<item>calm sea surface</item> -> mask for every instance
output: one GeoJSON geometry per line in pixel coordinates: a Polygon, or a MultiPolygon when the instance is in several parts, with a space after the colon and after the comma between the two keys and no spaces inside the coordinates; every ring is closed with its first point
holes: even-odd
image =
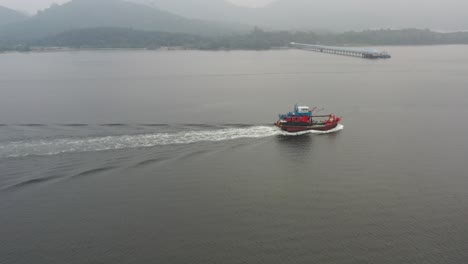
{"type": "Polygon", "coordinates": [[[306,263],[468,263],[468,46],[433,46],[429,47],[386,47],[394,58],[387,60],[369,60],[294,50],[256,52],[140,51],[88,51],[0,55],[0,264],[36,263],[306,263]],[[327,134],[284,135],[271,125],[280,113],[290,111],[295,102],[326,109],[321,114],[332,112],[344,117],[342,130],[327,134]]]}

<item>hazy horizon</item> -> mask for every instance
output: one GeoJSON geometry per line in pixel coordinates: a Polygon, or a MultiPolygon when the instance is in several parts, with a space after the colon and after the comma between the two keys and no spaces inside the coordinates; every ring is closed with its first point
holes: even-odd
{"type": "MultiPolygon", "coordinates": [[[[430,29],[445,32],[468,30],[468,22],[464,10],[468,10],[468,1],[458,0],[417,0],[409,2],[404,0],[332,0],[326,1],[306,0],[169,0],[127,0],[127,1],[154,6],[160,9],[186,18],[210,21],[216,21],[259,26],[267,29],[290,30],[327,30],[340,32],[344,31],[389,28],[395,29],[410,28],[430,29]],[[235,5],[253,7],[260,7],[251,9],[243,8],[236,8],[235,5]],[[229,3],[233,3],[232,7],[229,3]]],[[[45,9],[54,3],[62,4],[71,0],[0,0],[0,5],[13,9],[33,14],[38,10],[45,9]]]]}
{"type": "MultiPolygon", "coordinates": [[[[63,4],[72,0],[0,0],[0,6],[6,7],[12,9],[33,14],[40,10],[45,9],[49,7],[53,4],[63,4]]],[[[227,0],[225,1],[230,2],[236,5],[248,7],[259,7],[265,5],[275,0],[227,0]]],[[[220,2],[225,0],[219,0],[220,2]]]]}

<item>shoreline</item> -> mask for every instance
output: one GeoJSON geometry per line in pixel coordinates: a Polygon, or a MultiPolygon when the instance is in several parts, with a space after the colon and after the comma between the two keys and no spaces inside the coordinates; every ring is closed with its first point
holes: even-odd
{"type": "Polygon", "coordinates": [[[198,49],[194,48],[174,47],[148,48],[108,48],[88,47],[84,48],[62,47],[31,47],[30,50],[25,51],[19,50],[8,50],[0,51],[0,54],[15,53],[43,53],[62,52],[85,51],[210,51],[214,52],[221,51],[260,51],[279,50],[283,50],[296,49],[291,47],[276,47],[265,49],[198,49]]]}
{"type": "MultiPolygon", "coordinates": [[[[87,47],[83,48],[63,47],[32,47],[28,50],[0,50],[0,55],[3,54],[20,53],[24,54],[31,53],[42,53],[65,52],[90,51],[200,51],[219,52],[242,51],[262,51],[285,50],[301,50],[296,48],[287,46],[285,47],[275,47],[264,49],[202,49],[179,47],[171,47],[149,48],[109,48],[87,47]]],[[[468,44],[432,44],[398,45],[387,44],[385,45],[349,45],[333,46],[336,47],[420,47],[443,46],[467,46],[468,44]]]]}

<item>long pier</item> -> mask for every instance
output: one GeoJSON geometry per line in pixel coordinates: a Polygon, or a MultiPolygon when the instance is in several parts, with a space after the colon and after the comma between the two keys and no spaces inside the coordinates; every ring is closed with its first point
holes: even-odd
{"type": "Polygon", "coordinates": [[[307,44],[291,42],[290,45],[296,48],[313,51],[325,53],[341,55],[372,59],[379,58],[391,58],[391,55],[384,51],[380,51],[375,49],[366,49],[350,48],[338,47],[318,45],[307,44]]]}

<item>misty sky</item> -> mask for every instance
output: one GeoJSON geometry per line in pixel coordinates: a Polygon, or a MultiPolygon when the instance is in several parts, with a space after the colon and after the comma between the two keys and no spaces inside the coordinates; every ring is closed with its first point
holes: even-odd
{"type": "MultiPolygon", "coordinates": [[[[53,3],[64,3],[70,0],[0,0],[0,6],[4,6],[10,8],[31,13],[35,13],[38,10],[43,9],[49,7],[53,3]]],[[[239,5],[243,5],[252,7],[256,7],[267,4],[273,0],[227,0],[239,5]]],[[[224,0],[219,0],[222,1],[224,0]]]]}

